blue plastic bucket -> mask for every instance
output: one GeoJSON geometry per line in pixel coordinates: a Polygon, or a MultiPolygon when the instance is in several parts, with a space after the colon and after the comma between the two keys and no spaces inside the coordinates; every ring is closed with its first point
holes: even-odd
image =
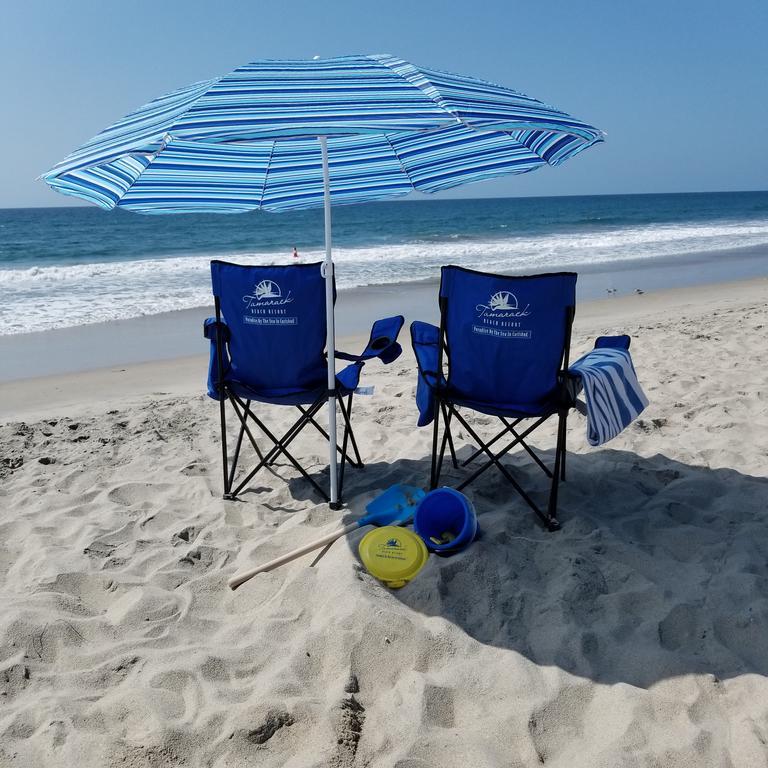
{"type": "Polygon", "coordinates": [[[475,539],[477,532],[477,520],[474,507],[467,497],[451,488],[444,487],[428,492],[418,505],[414,514],[414,530],[424,541],[429,550],[437,554],[453,554],[466,548],[475,539]]]}

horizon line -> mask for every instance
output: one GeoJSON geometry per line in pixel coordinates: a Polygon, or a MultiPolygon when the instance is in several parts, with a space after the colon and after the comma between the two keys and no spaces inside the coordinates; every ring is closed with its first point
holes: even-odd
{"type": "MultiPolygon", "coordinates": [[[[712,190],[661,192],[630,192],[608,193],[579,193],[556,195],[507,195],[463,197],[436,197],[424,194],[418,196],[369,201],[363,205],[385,203],[410,203],[458,201],[532,199],[552,199],[586,197],[635,197],[657,195],[688,195],[768,193],[768,189],[740,189],[738,190],[712,190]]],[[[85,203],[65,204],[58,205],[42,205],[0,206],[0,211],[21,210],[79,209],[105,210],[95,205],[85,203]]],[[[104,212],[108,213],[120,209],[114,208],[104,212]]],[[[246,214],[259,211],[255,208],[246,214]]],[[[207,212],[201,212],[193,215],[202,215],[207,212]]],[[[317,206],[317,210],[321,210],[321,206],[317,206]]]]}

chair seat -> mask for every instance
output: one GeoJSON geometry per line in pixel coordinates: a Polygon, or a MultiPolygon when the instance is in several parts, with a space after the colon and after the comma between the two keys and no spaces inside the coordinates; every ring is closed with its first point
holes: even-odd
{"type": "Polygon", "coordinates": [[[266,392],[259,392],[243,382],[228,380],[226,383],[229,390],[239,397],[244,399],[268,404],[293,406],[300,405],[310,405],[317,401],[326,390],[324,386],[309,390],[296,389],[274,390],[266,392]]]}
{"type": "Polygon", "coordinates": [[[495,402],[490,403],[463,397],[457,392],[447,389],[440,393],[441,400],[452,403],[453,405],[466,407],[484,414],[503,417],[516,418],[523,418],[549,416],[558,411],[557,399],[555,395],[539,403],[526,403],[522,404],[495,402]]]}
{"type": "MultiPolygon", "coordinates": [[[[287,388],[258,391],[245,382],[229,379],[225,382],[230,390],[239,397],[257,402],[276,405],[311,405],[328,393],[325,383],[312,388],[287,388]]],[[[360,363],[354,363],[347,366],[336,375],[336,391],[339,396],[346,396],[354,392],[359,382],[360,372],[362,367],[360,363]]]]}

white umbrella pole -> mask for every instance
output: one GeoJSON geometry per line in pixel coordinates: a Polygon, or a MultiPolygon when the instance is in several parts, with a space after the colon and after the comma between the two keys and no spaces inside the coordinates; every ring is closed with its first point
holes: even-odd
{"type": "Polygon", "coordinates": [[[333,293],[334,275],[334,267],[332,259],[330,178],[329,173],[327,142],[326,137],[319,137],[322,156],[324,191],[325,251],[326,320],[327,334],[326,344],[327,354],[327,384],[329,392],[328,403],[329,440],[330,504],[331,508],[340,508],[338,497],[337,450],[335,376],[335,331],[333,293]]]}

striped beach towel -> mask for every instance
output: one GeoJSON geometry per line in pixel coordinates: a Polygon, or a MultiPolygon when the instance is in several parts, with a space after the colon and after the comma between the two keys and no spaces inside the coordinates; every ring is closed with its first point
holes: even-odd
{"type": "Polygon", "coordinates": [[[625,349],[604,347],[592,350],[570,366],[569,373],[577,379],[583,390],[586,403],[587,427],[587,439],[590,445],[599,446],[614,438],[634,420],[648,406],[648,400],[639,384],[629,351],[625,349]]]}

